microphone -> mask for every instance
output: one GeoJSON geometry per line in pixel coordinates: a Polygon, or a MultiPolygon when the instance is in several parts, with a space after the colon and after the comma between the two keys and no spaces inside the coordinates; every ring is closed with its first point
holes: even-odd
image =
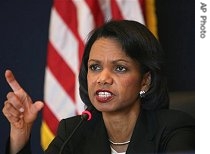
{"type": "Polygon", "coordinates": [[[92,119],[92,112],[94,109],[95,108],[91,105],[87,107],[86,110],[83,111],[81,115],[81,119],[80,121],[76,126],[72,132],[68,137],[64,143],[63,143],[59,152],[59,154],[63,154],[62,153],[66,145],[70,140],[72,136],[73,136],[76,131],[84,121],[88,121],[92,119]]]}

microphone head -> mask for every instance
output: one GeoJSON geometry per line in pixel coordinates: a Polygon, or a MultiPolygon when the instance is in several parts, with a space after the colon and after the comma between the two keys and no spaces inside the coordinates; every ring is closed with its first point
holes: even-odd
{"type": "Polygon", "coordinates": [[[87,120],[88,121],[92,119],[92,113],[93,107],[92,106],[88,106],[86,109],[86,110],[83,111],[81,115],[81,117],[83,120],[87,120]]]}

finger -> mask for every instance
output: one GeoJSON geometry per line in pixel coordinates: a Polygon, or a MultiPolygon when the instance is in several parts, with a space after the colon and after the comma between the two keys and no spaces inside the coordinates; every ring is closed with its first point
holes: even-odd
{"type": "Polygon", "coordinates": [[[24,107],[22,103],[19,99],[18,96],[16,96],[14,92],[9,92],[7,95],[7,100],[8,98],[7,102],[8,102],[16,109],[20,112],[24,112],[24,107]]]}
{"type": "Polygon", "coordinates": [[[19,118],[22,114],[22,112],[21,112],[12,106],[12,103],[11,105],[8,101],[5,105],[5,109],[6,109],[8,114],[14,117],[15,117],[19,118]]]}
{"type": "Polygon", "coordinates": [[[5,73],[5,77],[8,83],[14,92],[18,91],[18,90],[22,89],[22,88],[17,81],[14,76],[11,70],[6,70],[5,73]]]}
{"type": "Polygon", "coordinates": [[[44,107],[44,103],[41,101],[36,101],[33,105],[32,109],[32,113],[36,114],[44,107]]]}
{"type": "Polygon", "coordinates": [[[9,116],[11,117],[7,120],[11,123],[16,123],[20,121],[22,119],[19,117],[9,116]]]}
{"type": "Polygon", "coordinates": [[[6,100],[4,107],[2,111],[5,116],[8,120],[10,122],[16,122],[20,120],[21,117],[22,119],[23,115],[23,114],[13,107],[12,104],[7,101],[6,100]]]}

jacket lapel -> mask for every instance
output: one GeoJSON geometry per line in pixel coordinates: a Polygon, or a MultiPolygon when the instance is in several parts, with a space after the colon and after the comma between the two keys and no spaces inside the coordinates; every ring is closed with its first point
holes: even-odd
{"type": "Polygon", "coordinates": [[[88,142],[86,146],[87,153],[85,154],[110,154],[111,152],[110,145],[109,143],[107,134],[103,120],[101,116],[99,116],[92,126],[89,128],[92,129],[88,131],[88,142]]]}
{"type": "Polygon", "coordinates": [[[148,111],[144,110],[142,110],[139,116],[135,127],[134,130],[133,134],[131,138],[131,141],[129,145],[126,153],[129,154],[149,153],[154,153],[155,149],[154,141],[155,131],[157,129],[153,128],[156,127],[155,121],[153,116],[150,114],[148,114],[148,111]]]}

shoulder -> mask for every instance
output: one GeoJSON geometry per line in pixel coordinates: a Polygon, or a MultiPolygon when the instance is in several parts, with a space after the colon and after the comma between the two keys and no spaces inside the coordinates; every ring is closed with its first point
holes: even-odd
{"type": "Polygon", "coordinates": [[[184,151],[193,152],[195,147],[195,120],[193,117],[186,113],[182,111],[174,110],[157,110],[159,111],[152,112],[148,112],[148,117],[151,117],[148,119],[153,119],[152,121],[156,124],[152,125],[156,128],[156,142],[158,143],[160,152],[161,151],[166,151],[171,152],[184,151]]]}
{"type": "Polygon", "coordinates": [[[72,127],[72,125],[74,125],[79,122],[81,118],[80,117],[78,114],[77,116],[73,116],[68,118],[62,119],[59,123],[59,128],[60,126],[64,127],[68,127],[70,123],[72,127]]]}
{"type": "Polygon", "coordinates": [[[194,126],[195,124],[195,119],[190,115],[182,111],[169,109],[162,109],[164,110],[159,110],[155,112],[155,115],[160,126],[161,125],[167,127],[177,127],[194,126]]]}
{"type": "Polygon", "coordinates": [[[161,109],[163,110],[151,111],[144,110],[143,112],[144,118],[142,119],[146,122],[143,122],[147,125],[148,129],[152,129],[155,134],[159,135],[163,135],[158,137],[162,137],[178,130],[188,130],[192,132],[193,133],[195,129],[195,120],[193,117],[186,113],[182,111],[165,109],[161,109]]]}
{"type": "Polygon", "coordinates": [[[76,125],[81,119],[82,118],[78,115],[76,116],[75,116],[63,119],[59,122],[59,127],[65,127],[67,130],[70,126],[70,128],[76,125]]]}
{"type": "Polygon", "coordinates": [[[58,131],[58,132],[62,131],[67,133],[67,134],[73,131],[78,124],[81,123],[81,124],[78,130],[77,131],[83,130],[82,131],[82,132],[87,129],[88,131],[88,129],[93,127],[93,128],[101,122],[102,122],[102,118],[100,114],[95,112],[93,113],[92,114],[92,119],[89,121],[83,121],[83,123],[80,115],[79,115],[71,117],[64,119],[61,120],[59,124],[58,131]]]}
{"type": "Polygon", "coordinates": [[[80,119],[81,119],[79,115],[78,116],[74,116],[69,118],[62,119],[59,123],[58,127],[57,128],[57,136],[60,136],[60,138],[66,138],[66,136],[68,136],[73,130],[80,121],[80,119]]]}

